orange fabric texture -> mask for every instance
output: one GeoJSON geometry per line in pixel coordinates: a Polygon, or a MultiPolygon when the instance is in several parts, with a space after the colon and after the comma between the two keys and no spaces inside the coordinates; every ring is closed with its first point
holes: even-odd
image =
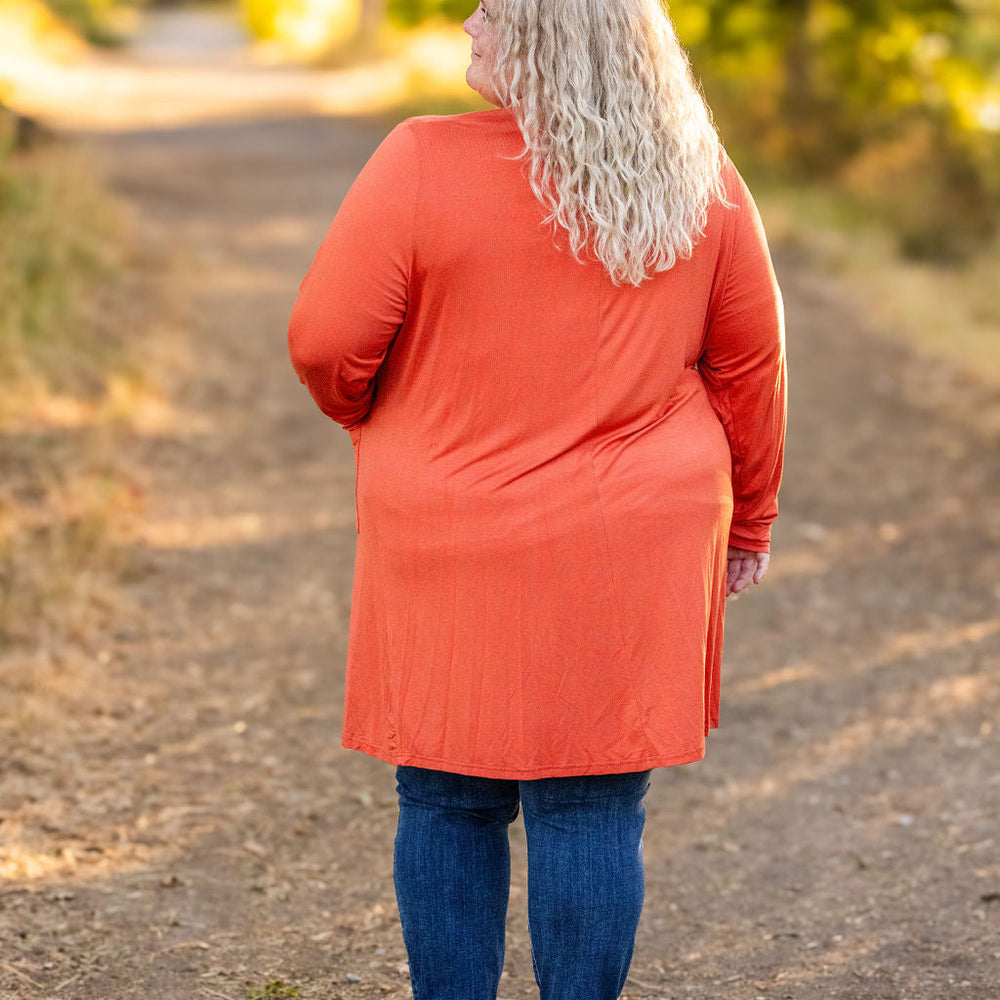
{"type": "Polygon", "coordinates": [[[554,236],[516,158],[524,144],[512,113],[499,109],[457,116],[413,118],[394,128],[357,177],[302,283],[288,328],[292,363],[322,411],[351,431],[356,457],[358,534],[348,659],[343,744],[391,762],[503,779],[622,772],[695,761],[704,755],[705,736],[718,722],[727,543],[766,552],[781,472],[785,417],[785,371],[782,303],[757,210],[739,174],[727,159],[724,176],[731,206],[712,204],[706,234],[691,257],[637,287],[615,287],[598,261],[577,262],[554,236]]]}

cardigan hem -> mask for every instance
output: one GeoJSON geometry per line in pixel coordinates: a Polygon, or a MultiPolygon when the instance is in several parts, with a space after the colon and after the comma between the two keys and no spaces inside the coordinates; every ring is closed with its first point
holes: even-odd
{"type": "Polygon", "coordinates": [[[704,740],[694,747],[671,754],[659,754],[622,761],[589,762],[576,764],[522,768],[502,765],[457,762],[428,755],[387,749],[345,734],[342,739],[343,748],[357,750],[396,766],[412,766],[472,776],[513,780],[527,780],[552,777],[625,773],[696,762],[705,756],[704,740]]]}

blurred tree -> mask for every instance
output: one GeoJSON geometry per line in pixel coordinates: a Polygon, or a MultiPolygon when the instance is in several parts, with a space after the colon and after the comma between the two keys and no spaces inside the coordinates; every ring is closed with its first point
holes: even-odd
{"type": "Polygon", "coordinates": [[[475,6],[475,0],[387,0],[387,14],[394,22],[403,26],[413,26],[436,17],[441,17],[454,21],[462,21],[469,16],[475,6]]]}
{"type": "MultiPolygon", "coordinates": [[[[906,253],[953,260],[994,234],[1000,212],[1000,0],[672,0],[669,10],[698,71],[729,147],[789,176],[817,178],[843,187],[868,208],[881,213],[896,228],[906,253]]],[[[276,39],[308,56],[371,52],[378,28],[386,20],[407,28],[438,17],[461,21],[472,9],[476,0],[241,0],[250,27],[259,37],[276,39]]],[[[50,0],[54,3],[106,3],[114,0],[50,0]]]]}
{"type": "Polygon", "coordinates": [[[996,56],[1000,51],[1000,1],[988,0],[675,0],[670,9],[681,37],[691,51],[726,139],[786,174],[842,180],[859,199],[884,211],[899,233],[904,251],[919,256],[952,259],[993,234],[1000,211],[1000,164],[995,133],[984,127],[981,116],[989,106],[989,87],[999,85],[996,56]]]}
{"type": "Polygon", "coordinates": [[[45,0],[46,5],[55,13],[60,20],[76,31],[89,42],[95,45],[111,47],[123,44],[126,39],[115,27],[116,8],[141,5],[142,0],[45,0]]]}
{"type": "Polygon", "coordinates": [[[313,57],[356,42],[363,33],[362,0],[241,0],[244,19],[250,31],[258,38],[276,42],[304,56],[313,57]]]}
{"type": "MultiPolygon", "coordinates": [[[[256,37],[277,41],[307,56],[342,55],[349,49],[356,55],[370,51],[382,25],[388,20],[403,27],[412,27],[438,17],[460,21],[467,17],[474,5],[474,0],[241,0],[245,23],[256,37]]],[[[57,2],[81,2],[81,0],[57,0],[57,2]]]]}
{"type": "Polygon", "coordinates": [[[955,38],[966,14],[955,0],[704,0],[678,0],[671,7],[679,32],[700,67],[741,89],[752,83],[767,93],[765,122],[753,121],[752,134],[759,134],[762,123],[793,168],[826,169],[852,154],[869,135],[887,123],[902,104],[921,103],[924,66],[921,59],[920,41],[955,38]]]}

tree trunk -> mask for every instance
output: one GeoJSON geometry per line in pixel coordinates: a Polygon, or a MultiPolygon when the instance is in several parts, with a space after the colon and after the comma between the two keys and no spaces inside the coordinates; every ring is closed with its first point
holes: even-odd
{"type": "Polygon", "coordinates": [[[789,134],[789,152],[799,166],[811,166],[816,156],[817,123],[813,80],[812,47],[809,35],[809,26],[814,0],[795,0],[787,5],[789,21],[789,32],[783,60],[784,84],[783,104],[786,124],[789,134]]]}

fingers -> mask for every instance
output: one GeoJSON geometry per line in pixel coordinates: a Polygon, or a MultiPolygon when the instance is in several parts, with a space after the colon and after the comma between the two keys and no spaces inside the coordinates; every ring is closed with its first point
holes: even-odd
{"type": "Polygon", "coordinates": [[[752,580],[756,564],[755,560],[748,558],[734,558],[729,560],[727,572],[727,596],[737,594],[743,590],[752,580]]]}
{"type": "Polygon", "coordinates": [[[731,550],[727,565],[727,583],[726,596],[736,596],[752,582],[756,584],[760,582],[765,574],[769,565],[769,554],[765,553],[745,552],[741,550],[731,550]]]}
{"type": "Polygon", "coordinates": [[[760,582],[768,569],[770,558],[768,553],[756,553],[756,567],[753,576],[753,581],[756,585],[760,582]]]}
{"type": "Polygon", "coordinates": [[[738,578],[741,567],[741,559],[730,552],[727,562],[726,597],[731,596],[734,592],[734,586],[738,578]]]}

